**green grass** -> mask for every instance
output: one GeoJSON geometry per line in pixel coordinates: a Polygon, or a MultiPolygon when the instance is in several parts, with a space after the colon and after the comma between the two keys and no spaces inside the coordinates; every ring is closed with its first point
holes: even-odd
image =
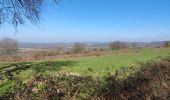
{"type": "MultiPolygon", "coordinates": [[[[162,57],[170,55],[170,48],[163,48],[159,49],[153,48],[142,48],[144,49],[134,50],[115,50],[111,51],[104,55],[102,55],[98,57],[86,57],[74,58],[70,58],[62,60],[52,61],[43,61],[31,62],[30,65],[33,65],[29,68],[20,69],[20,75],[19,75],[23,80],[23,81],[30,78],[36,70],[38,73],[43,74],[50,74],[55,75],[59,73],[57,72],[67,72],[82,74],[86,73],[90,74],[95,77],[101,77],[105,75],[106,73],[106,68],[107,68],[112,72],[114,73],[115,71],[123,67],[135,66],[137,65],[136,61],[140,61],[144,62],[153,59],[158,59],[158,57],[162,57]],[[92,72],[87,71],[90,69],[92,72]]],[[[7,81],[0,83],[0,94],[4,93],[8,88],[14,84],[10,81],[5,80],[7,81]]],[[[4,72],[5,69],[0,69],[0,73],[1,72],[4,72]]],[[[1,68],[5,65],[0,65],[0,67],[1,68]]],[[[13,67],[13,65],[11,68],[7,68],[10,69],[14,68],[13,67]]],[[[23,65],[24,66],[19,66],[21,67],[25,66],[23,65]]]]}
{"type": "MultiPolygon", "coordinates": [[[[64,66],[63,65],[62,70],[66,70],[68,71],[82,74],[90,68],[94,71],[92,72],[93,76],[102,76],[106,74],[106,70],[105,72],[106,67],[110,69],[110,71],[114,72],[114,71],[123,67],[126,67],[138,64],[135,62],[138,61],[144,62],[152,59],[156,59],[157,57],[161,57],[165,56],[170,55],[170,48],[157,49],[149,48],[143,48],[145,49],[140,49],[138,53],[125,54],[121,55],[105,55],[98,57],[87,57],[79,58],[67,59],[74,62],[74,64],[69,66],[64,66]]],[[[118,53],[122,52],[126,52],[123,50],[121,51],[111,51],[114,52],[118,53]]]]}

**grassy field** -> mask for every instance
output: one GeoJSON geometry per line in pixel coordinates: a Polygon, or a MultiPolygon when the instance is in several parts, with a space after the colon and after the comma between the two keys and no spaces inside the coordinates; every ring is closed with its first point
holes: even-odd
{"type": "MultiPolygon", "coordinates": [[[[90,74],[95,77],[101,77],[105,75],[106,73],[106,69],[109,69],[110,72],[114,73],[115,71],[120,69],[124,67],[135,66],[137,66],[137,61],[141,61],[144,62],[153,59],[157,59],[160,57],[162,57],[170,55],[170,48],[141,48],[143,49],[127,50],[119,50],[109,51],[104,55],[89,57],[69,58],[61,60],[49,61],[40,61],[32,62],[21,64],[19,66],[19,75],[24,81],[32,77],[36,69],[36,73],[41,74],[48,74],[57,75],[59,71],[60,72],[62,73],[64,72],[75,75],[88,74],[86,73],[90,74]],[[24,66],[29,66],[27,67],[24,66]]],[[[6,79],[2,82],[0,82],[0,94],[1,94],[8,90],[13,84],[13,82],[6,79]]],[[[1,76],[6,70],[10,70],[15,69],[15,66],[14,66],[10,64],[1,64],[0,66],[0,70],[1,76]],[[8,67],[8,65],[10,66],[12,67],[8,67]]],[[[13,72],[15,75],[15,70],[13,72]]]]}
{"type": "MultiPolygon", "coordinates": [[[[67,64],[60,67],[61,68],[60,70],[68,71],[69,72],[82,74],[88,70],[90,68],[92,71],[93,69],[92,75],[95,76],[101,76],[105,75],[106,71],[106,68],[109,68],[110,71],[114,72],[114,71],[123,67],[134,66],[138,63],[135,62],[139,61],[144,62],[152,59],[156,59],[157,57],[161,57],[165,56],[170,55],[170,48],[157,49],[151,48],[143,48],[145,49],[141,49],[132,51],[120,50],[122,51],[116,50],[109,53],[108,54],[97,57],[87,57],[75,58],[64,60],[60,60],[62,63],[62,61],[69,62],[67,66],[67,64]]],[[[58,66],[56,65],[55,67],[57,68],[58,66]]],[[[50,72],[51,74],[51,71],[50,72]]]]}

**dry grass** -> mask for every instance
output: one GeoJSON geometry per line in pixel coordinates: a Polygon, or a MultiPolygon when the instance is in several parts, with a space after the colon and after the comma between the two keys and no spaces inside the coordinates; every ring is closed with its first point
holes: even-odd
{"type": "Polygon", "coordinates": [[[109,55],[118,56],[131,54],[135,54],[139,52],[139,50],[130,49],[126,49],[114,52],[111,50],[88,50],[78,53],[73,53],[69,51],[58,50],[48,49],[22,49],[18,52],[19,53],[13,56],[0,56],[0,62],[4,62],[2,63],[9,62],[25,62],[41,60],[57,60],[69,58],[73,58],[86,57],[98,57],[104,55],[109,55]]]}

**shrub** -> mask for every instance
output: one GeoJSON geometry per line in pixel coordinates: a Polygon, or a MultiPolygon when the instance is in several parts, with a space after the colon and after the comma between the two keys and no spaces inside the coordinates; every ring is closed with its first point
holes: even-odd
{"type": "Polygon", "coordinates": [[[55,56],[59,55],[61,51],[57,50],[50,50],[46,49],[48,50],[44,49],[43,51],[43,49],[39,51],[35,51],[32,55],[33,58],[35,59],[47,57],[55,56]]]}

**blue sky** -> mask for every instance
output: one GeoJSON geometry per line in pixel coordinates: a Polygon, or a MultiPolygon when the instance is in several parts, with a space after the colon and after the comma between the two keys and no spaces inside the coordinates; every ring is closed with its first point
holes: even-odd
{"type": "Polygon", "coordinates": [[[15,29],[10,25],[6,24],[0,27],[0,39],[6,37],[11,37],[15,38],[19,41],[26,42],[108,42],[117,40],[126,41],[147,41],[145,42],[155,41],[170,40],[170,0],[61,0],[62,2],[57,6],[52,5],[42,12],[42,18],[41,22],[37,25],[33,25],[28,22],[24,25],[18,27],[17,33],[15,33],[15,29]]]}

